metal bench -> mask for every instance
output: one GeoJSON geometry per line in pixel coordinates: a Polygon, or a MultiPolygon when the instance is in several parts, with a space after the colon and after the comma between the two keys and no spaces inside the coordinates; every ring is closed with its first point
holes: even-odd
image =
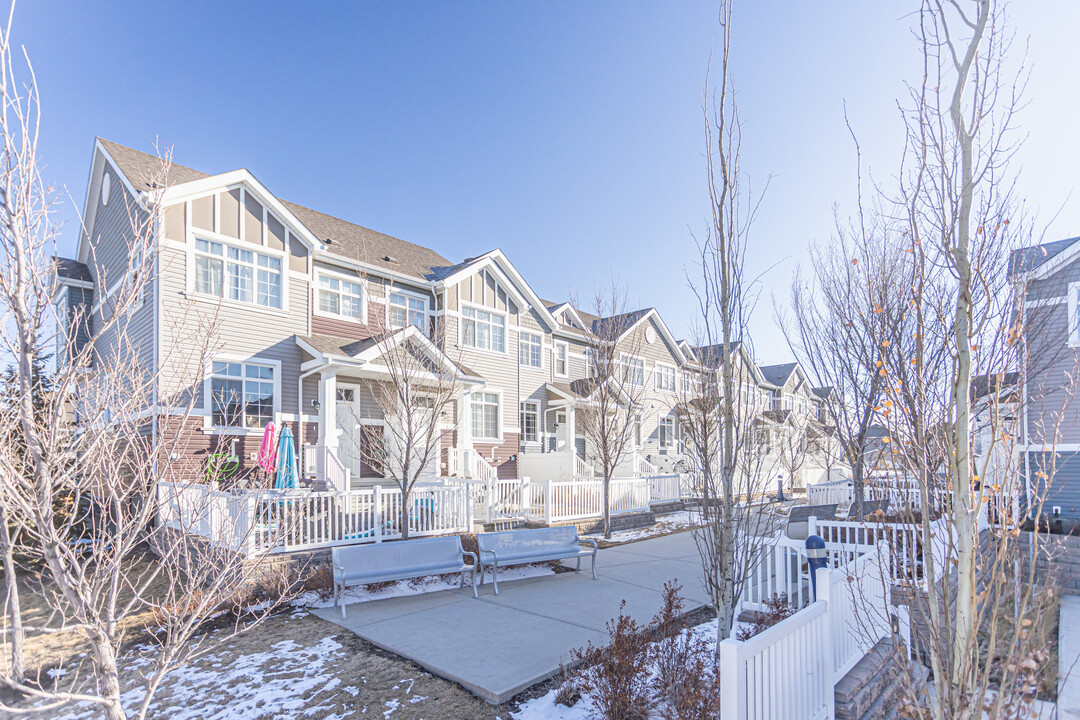
{"type": "Polygon", "coordinates": [[[342,595],[346,587],[435,575],[461,573],[460,589],[464,587],[466,571],[471,571],[474,597],[477,597],[476,580],[477,556],[473,553],[464,551],[459,536],[369,544],[332,547],[335,608],[340,604],[342,617],[346,618],[346,610],[342,595]],[[465,555],[471,557],[474,563],[470,566],[464,562],[465,555]]]}
{"type": "Polygon", "coordinates": [[[812,516],[820,520],[830,520],[835,517],[838,504],[811,505],[793,506],[789,513],[788,520],[785,530],[787,537],[797,540],[805,540],[809,534],[809,521],[812,516]]]}
{"type": "MultiPolygon", "coordinates": [[[[887,497],[880,500],[863,500],[863,509],[864,517],[880,512],[887,515],[889,509],[890,501],[887,497]]],[[[854,501],[849,505],[848,518],[852,520],[856,517],[856,507],[854,501]]]]}
{"type": "Polygon", "coordinates": [[[557,560],[576,558],[579,572],[582,557],[592,556],[592,577],[597,580],[596,569],[597,544],[595,540],[580,539],[575,526],[559,527],[484,533],[478,535],[480,563],[480,586],[484,583],[485,566],[491,567],[494,590],[498,595],[497,574],[499,567],[557,560]],[[591,543],[591,549],[581,547],[579,543],[591,543]]]}

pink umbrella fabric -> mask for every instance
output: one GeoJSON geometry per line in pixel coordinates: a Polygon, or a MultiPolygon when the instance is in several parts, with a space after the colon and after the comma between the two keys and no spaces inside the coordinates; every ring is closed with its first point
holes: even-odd
{"type": "Polygon", "coordinates": [[[262,468],[268,473],[275,473],[277,462],[277,430],[273,422],[272,420],[266,424],[258,453],[257,460],[257,465],[262,468]]]}

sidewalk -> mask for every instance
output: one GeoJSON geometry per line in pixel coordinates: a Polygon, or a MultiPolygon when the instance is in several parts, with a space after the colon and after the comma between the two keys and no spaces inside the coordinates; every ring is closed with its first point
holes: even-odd
{"type": "Polygon", "coordinates": [[[618,615],[621,602],[626,601],[625,611],[638,622],[649,622],[660,608],[664,582],[679,579],[688,612],[704,606],[708,600],[701,586],[699,557],[690,532],[599,550],[597,560],[598,581],[591,578],[588,560],[583,560],[581,574],[567,573],[500,584],[500,594],[495,597],[490,582],[482,588],[479,600],[472,598],[471,589],[423,594],[350,605],[347,619],[342,620],[340,610],[332,608],[314,611],[318,617],[346,628],[379,647],[412,660],[434,674],[458,683],[490,702],[501,703],[534,684],[552,676],[575,648],[607,642],[606,623],[618,615]]]}
{"type": "Polygon", "coordinates": [[[1058,716],[1062,720],[1073,718],[1080,718],[1080,597],[1067,595],[1062,597],[1060,608],[1058,654],[1059,652],[1059,688],[1057,704],[1058,716]]]}

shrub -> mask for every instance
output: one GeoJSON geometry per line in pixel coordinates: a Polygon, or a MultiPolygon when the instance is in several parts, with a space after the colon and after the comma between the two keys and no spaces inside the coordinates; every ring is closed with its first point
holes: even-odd
{"type": "Polygon", "coordinates": [[[719,676],[714,654],[708,642],[688,631],[682,618],[684,605],[679,593],[682,587],[673,581],[664,585],[663,607],[654,620],[657,639],[652,645],[651,658],[655,671],[653,685],[660,703],[660,716],[666,720],[704,720],[718,717],[720,710],[719,676]]]}
{"type": "Polygon", "coordinates": [[[323,563],[317,566],[312,570],[307,573],[303,580],[303,589],[307,591],[314,591],[320,599],[325,601],[333,597],[334,585],[333,569],[330,564],[323,563]]]}
{"type": "Polygon", "coordinates": [[[596,648],[591,643],[583,650],[574,651],[574,659],[589,666],[578,677],[578,687],[591,695],[601,717],[605,720],[646,720],[651,704],[647,675],[649,662],[648,639],[646,635],[632,618],[624,614],[625,600],[620,606],[619,617],[607,623],[610,642],[608,647],[596,648]]]}
{"type": "Polygon", "coordinates": [[[759,634],[795,613],[796,609],[788,600],[785,595],[775,594],[764,603],[767,609],[759,614],[757,618],[751,626],[740,629],[735,636],[738,641],[745,641],[759,634]]]}

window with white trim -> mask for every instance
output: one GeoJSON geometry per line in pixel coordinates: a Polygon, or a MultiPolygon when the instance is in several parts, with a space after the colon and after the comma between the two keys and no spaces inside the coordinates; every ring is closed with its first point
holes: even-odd
{"type": "Polygon", "coordinates": [[[670,448],[675,446],[675,422],[673,417],[661,417],[659,423],[658,430],[659,444],[661,448],[670,448]]]}
{"type": "Polygon", "coordinates": [[[630,356],[623,357],[623,373],[624,381],[629,385],[635,387],[644,387],[645,383],[645,362],[642,358],[630,356]]]}
{"type": "Polygon", "coordinates": [[[425,298],[404,293],[391,291],[390,295],[389,318],[391,327],[398,328],[414,325],[427,335],[427,302],[425,298]]]}
{"type": "Polygon", "coordinates": [[[556,376],[568,377],[568,347],[567,343],[557,341],[554,345],[554,372],[556,376]]]}
{"type": "Polygon", "coordinates": [[[539,403],[530,401],[521,403],[521,429],[523,442],[537,442],[539,439],[538,433],[539,419],[539,403]]]}
{"type": "Polygon", "coordinates": [[[226,299],[233,301],[280,309],[282,305],[282,263],[281,258],[230,245],[220,242],[196,238],[195,261],[195,293],[226,299]]]}
{"type": "Polygon", "coordinates": [[[668,365],[663,365],[658,363],[655,367],[655,390],[662,392],[674,393],[676,390],[676,368],[668,365]]]}
{"type": "Polygon", "coordinates": [[[522,366],[540,368],[542,355],[542,340],[541,336],[533,333],[525,332],[519,333],[519,361],[522,366]]]}
{"type": "Polygon", "coordinates": [[[496,393],[479,393],[472,396],[471,403],[471,426],[473,438],[492,439],[499,439],[500,396],[496,393]]]}
{"type": "Polygon", "coordinates": [[[502,315],[470,307],[462,307],[462,341],[465,346],[505,353],[506,318],[502,315]]]}
{"type": "Polygon", "coordinates": [[[364,291],[363,284],[328,275],[320,274],[318,278],[318,309],[322,313],[340,316],[362,321],[364,317],[364,291]]]}
{"type": "Polygon", "coordinates": [[[597,373],[595,358],[594,354],[596,350],[593,348],[585,348],[584,352],[586,364],[586,377],[589,378],[594,377],[597,373]]]}
{"type": "Polygon", "coordinates": [[[214,427],[262,428],[273,419],[275,383],[273,367],[254,363],[213,361],[210,382],[210,406],[212,422],[214,427]]]}
{"type": "Polygon", "coordinates": [[[632,420],[634,443],[636,447],[640,447],[642,444],[642,421],[640,416],[635,416],[632,420]]]}

